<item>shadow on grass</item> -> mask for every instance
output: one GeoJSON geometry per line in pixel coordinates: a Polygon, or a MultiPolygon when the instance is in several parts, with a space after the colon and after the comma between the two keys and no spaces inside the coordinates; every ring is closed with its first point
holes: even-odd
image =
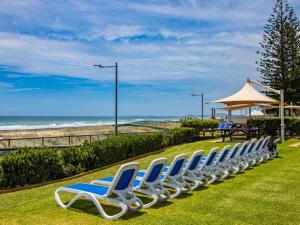
{"type": "Polygon", "coordinates": [[[189,193],[182,193],[177,197],[175,198],[177,199],[181,199],[193,196],[193,194],[188,192],[189,193]]]}
{"type": "Polygon", "coordinates": [[[168,206],[173,204],[173,202],[168,201],[164,201],[162,202],[158,202],[153,206],[151,208],[157,209],[168,206]]]}
{"type": "Polygon", "coordinates": [[[240,171],[236,173],[236,175],[245,174],[245,172],[244,171],[240,171]]]}
{"type": "Polygon", "coordinates": [[[213,185],[217,185],[225,182],[222,180],[218,180],[210,184],[213,185]]]}
{"type": "Polygon", "coordinates": [[[230,180],[236,178],[236,176],[230,175],[231,176],[227,176],[226,178],[223,179],[226,180],[230,180]]]}
{"type": "Polygon", "coordinates": [[[198,191],[205,190],[209,188],[208,186],[200,186],[195,189],[194,190],[194,191],[198,191]]]}
{"type": "MultiPolygon", "coordinates": [[[[77,212],[84,213],[88,213],[88,214],[103,218],[100,214],[93,202],[86,200],[82,199],[78,199],[69,209],[70,209],[77,212]]],[[[101,205],[107,214],[111,215],[119,213],[122,210],[118,207],[113,205],[109,205],[101,202],[101,205]]],[[[140,216],[141,216],[146,213],[141,211],[135,212],[133,212],[127,211],[125,215],[119,219],[126,220],[140,216]]]]}

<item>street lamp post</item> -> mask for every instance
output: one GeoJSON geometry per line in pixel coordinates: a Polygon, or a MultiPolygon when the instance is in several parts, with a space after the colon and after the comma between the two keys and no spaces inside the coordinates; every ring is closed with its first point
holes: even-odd
{"type": "Polygon", "coordinates": [[[98,65],[93,65],[93,66],[101,68],[115,68],[115,136],[119,135],[118,134],[118,64],[116,61],[115,65],[108,66],[104,66],[100,64],[98,65]]]}
{"type": "Polygon", "coordinates": [[[201,94],[193,94],[195,93],[191,94],[191,95],[196,97],[197,96],[201,96],[201,106],[202,104],[201,113],[201,117],[203,120],[204,112],[204,94],[203,93],[201,94]]]}

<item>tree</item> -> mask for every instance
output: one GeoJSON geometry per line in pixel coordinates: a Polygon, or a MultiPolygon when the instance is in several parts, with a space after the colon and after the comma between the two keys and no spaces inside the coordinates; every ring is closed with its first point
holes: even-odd
{"type": "MultiPolygon", "coordinates": [[[[289,4],[286,0],[276,0],[275,6],[271,15],[264,27],[264,33],[262,42],[260,44],[262,50],[257,52],[260,57],[258,64],[258,69],[262,76],[263,83],[275,89],[284,89],[285,102],[289,103],[292,102],[300,105],[300,29],[299,22],[293,8],[289,4]]],[[[278,99],[278,96],[271,96],[278,99]]]]}

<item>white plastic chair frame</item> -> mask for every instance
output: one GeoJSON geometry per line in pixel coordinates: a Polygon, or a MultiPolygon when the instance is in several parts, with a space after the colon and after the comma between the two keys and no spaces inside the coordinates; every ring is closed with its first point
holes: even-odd
{"type": "Polygon", "coordinates": [[[191,186],[191,190],[193,190],[199,187],[200,186],[205,185],[207,182],[207,178],[200,173],[198,173],[202,157],[204,154],[204,150],[198,150],[197,152],[196,150],[186,164],[183,170],[183,178],[188,181],[195,183],[193,184],[195,185],[191,186]],[[193,169],[190,169],[191,166],[194,162],[195,159],[196,161],[199,156],[199,160],[196,165],[195,164],[193,169]]]}
{"type": "Polygon", "coordinates": [[[174,198],[178,196],[182,193],[183,193],[187,192],[191,190],[191,186],[190,185],[183,177],[183,168],[187,159],[187,154],[180,154],[175,157],[172,162],[168,168],[167,172],[163,173],[162,184],[167,187],[174,189],[175,189],[175,193],[173,194],[171,194],[170,198],[174,198]],[[183,162],[179,169],[177,174],[175,175],[171,175],[172,172],[176,164],[179,160],[183,160],[183,162]]]}
{"type": "Polygon", "coordinates": [[[63,208],[66,209],[72,205],[75,201],[82,197],[93,202],[98,210],[101,216],[107,219],[111,220],[116,219],[120,217],[125,214],[127,210],[136,211],[140,210],[143,206],[143,205],[140,199],[136,197],[132,190],[132,183],[136,176],[139,167],[139,163],[135,162],[131,162],[123,165],[120,167],[113,181],[109,186],[107,193],[103,195],[99,195],[89,192],[65,187],[61,187],[56,190],[54,194],[54,197],[58,205],[63,208]],[[123,190],[114,190],[123,172],[131,169],[135,170],[134,174],[131,179],[128,187],[123,190]],[[118,206],[122,209],[119,213],[112,215],[108,215],[105,211],[101,205],[98,200],[106,201],[118,206]],[[73,193],[77,195],[66,204],[62,203],[59,194],[61,192],[73,193]],[[111,197],[114,193],[117,197],[111,197]],[[131,206],[133,205],[137,206],[134,208],[131,206]]]}

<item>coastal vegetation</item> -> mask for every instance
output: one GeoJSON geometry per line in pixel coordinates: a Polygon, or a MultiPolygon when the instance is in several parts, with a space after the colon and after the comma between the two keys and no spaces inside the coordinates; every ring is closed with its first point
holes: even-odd
{"type": "MultiPolygon", "coordinates": [[[[293,8],[288,2],[287,0],[276,0],[276,3],[272,13],[267,23],[264,28],[264,32],[262,42],[260,43],[261,49],[258,53],[260,58],[257,63],[259,67],[258,69],[262,76],[263,82],[267,85],[275,89],[284,89],[284,94],[285,102],[289,103],[300,104],[300,28],[299,21],[293,8]]],[[[278,98],[277,94],[271,97],[278,98]]]]}

